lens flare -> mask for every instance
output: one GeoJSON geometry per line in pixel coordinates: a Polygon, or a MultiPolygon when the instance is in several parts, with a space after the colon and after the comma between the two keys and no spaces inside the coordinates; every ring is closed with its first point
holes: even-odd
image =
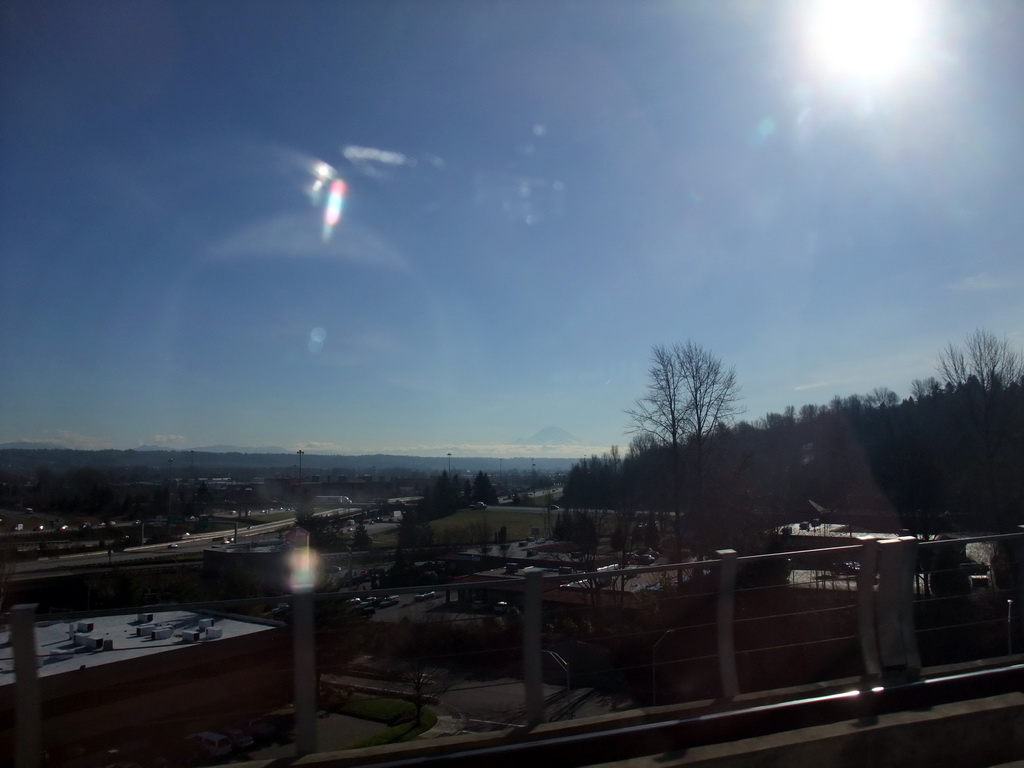
{"type": "Polygon", "coordinates": [[[334,229],[340,221],[343,209],[346,186],[344,182],[340,179],[334,179],[331,183],[328,198],[324,211],[323,234],[323,238],[325,242],[330,239],[334,229]]]}
{"type": "Polygon", "coordinates": [[[321,197],[325,183],[334,179],[338,176],[335,168],[322,161],[316,161],[311,165],[309,169],[314,178],[308,190],[308,194],[311,202],[314,206],[319,206],[321,202],[321,197]]]}

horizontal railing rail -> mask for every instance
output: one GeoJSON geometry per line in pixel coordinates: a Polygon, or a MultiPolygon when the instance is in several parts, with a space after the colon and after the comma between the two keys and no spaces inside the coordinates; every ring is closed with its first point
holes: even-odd
{"type": "MultiPolygon", "coordinates": [[[[634,660],[616,671],[636,678],[649,668],[651,703],[658,703],[658,683],[672,683],[671,671],[713,668],[720,700],[728,701],[749,690],[748,675],[766,659],[814,655],[823,649],[859,656],[855,664],[858,676],[885,686],[917,680],[923,665],[919,639],[941,633],[973,631],[984,635],[990,649],[995,635],[1006,636],[1006,656],[1012,653],[1014,636],[1024,635],[1024,532],[925,542],[908,537],[886,539],[862,538],[841,546],[739,557],[733,550],[720,550],[714,559],[575,573],[528,568],[516,582],[502,578],[385,589],[298,590],[286,595],[183,603],[156,603],[128,608],[73,611],[37,616],[32,605],[17,605],[9,615],[15,666],[16,767],[36,768],[42,751],[40,686],[37,668],[43,658],[36,649],[35,621],[57,622],[165,611],[230,613],[288,604],[287,620],[274,623],[290,633],[293,652],[291,671],[295,721],[295,754],[316,753],[317,681],[315,608],[318,604],[389,595],[408,596],[433,588],[449,605],[452,593],[502,591],[517,583],[521,643],[441,655],[424,654],[421,664],[472,663],[475,656],[502,654],[519,656],[523,691],[522,723],[532,727],[544,721],[547,714],[543,678],[565,674],[564,702],[557,710],[565,718],[573,715],[573,660],[565,661],[566,651],[542,647],[549,633],[544,624],[545,594],[557,588],[582,597],[583,603],[562,606],[565,619],[584,621],[595,610],[594,602],[621,608],[627,595],[648,594],[671,605],[693,606],[687,624],[589,633],[585,640],[596,645],[628,642],[650,649],[650,663],[634,660]],[[1010,591],[988,592],[990,604],[1006,599],[1006,615],[958,616],[955,599],[938,587],[944,572],[958,573],[958,566],[922,570],[921,563],[950,547],[961,549],[969,544],[1009,546],[1016,553],[999,566],[1013,570],[1010,591]],[[830,602],[781,612],[772,609],[779,590],[807,589],[829,590],[830,602]]],[[[479,617],[457,611],[444,619],[452,624],[479,622],[479,617]]],[[[676,699],[671,687],[662,686],[661,697],[676,699]]]]}

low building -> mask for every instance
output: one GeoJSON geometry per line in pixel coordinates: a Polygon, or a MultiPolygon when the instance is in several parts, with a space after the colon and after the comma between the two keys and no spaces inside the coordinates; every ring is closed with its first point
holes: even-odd
{"type": "MultiPolygon", "coordinates": [[[[35,628],[42,720],[42,747],[54,765],[66,764],[73,754],[107,749],[128,741],[176,741],[188,733],[218,727],[291,700],[290,670],[278,660],[289,657],[290,632],[279,622],[207,613],[165,611],[149,613],[99,617],[76,621],[39,621],[35,628]]],[[[15,697],[13,648],[9,628],[0,632],[0,754],[15,754],[15,697]]]]}
{"type": "Polygon", "coordinates": [[[258,541],[242,543],[214,545],[203,550],[203,562],[202,571],[205,577],[221,578],[229,574],[245,578],[252,578],[260,588],[278,591],[290,591],[290,582],[292,569],[291,554],[293,550],[292,543],[285,541],[258,541]]]}

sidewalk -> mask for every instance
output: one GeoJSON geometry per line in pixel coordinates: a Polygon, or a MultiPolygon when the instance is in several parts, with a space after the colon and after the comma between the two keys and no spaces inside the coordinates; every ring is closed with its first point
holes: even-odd
{"type": "Polygon", "coordinates": [[[438,702],[429,706],[437,715],[437,722],[432,728],[419,735],[418,739],[430,739],[456,735],[462,732],[465,726],[465,719],[460,713],[442,702],[438,702]]]}

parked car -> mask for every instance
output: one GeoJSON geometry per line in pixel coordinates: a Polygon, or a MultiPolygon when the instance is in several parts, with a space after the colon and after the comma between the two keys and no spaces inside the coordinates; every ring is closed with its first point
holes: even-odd
{"type": "Polygon", "coordinates": [[[225,735],[229,738],[236,749],[246,749],[250,747],[254,744],[253,738],[246,732],[239,728],[230,728],[225,730],[225,735]]]}
{"type": "Polygon", "coordinates": [[[837,577],[850,576],[856,576],[860,571],[860,563],[856,561],[835,562],[830,566],[829,570],[832,575],[837,577]]]}
{"type": "Polygon", "coordinates": [[[418,602],[426,601],[433,599],[437,596],[435,591],[426,591],[428,592],[419,593],[414,596],[414,600],[418,602]]]}
{"type": "Polygon", "coordinates": [[[277,729],[274,724],[267,720],[262,718],[253,718],[244,723],[244,729],[255,739],[271,739],[276,735],[277,729]]]}
{"type": "Polygon", "coordinates": [[[496,603],[493,609],[495,614],[507,614],[509,610],[509,606],[507,602],[501,601],[496,603]]]}
{"type": "Polygon", "coordinates": [[[475,503],[471,506],[475,509],[487,509],[487,504],[481,501],[475,503]]]}
{"type": "Polygon", "coordinates": [[[381,598],[377,603],[377,608],[384,608],[392,605],[396,605],[400,603],[400,598],[396,595],[392,595],[381,598]]]}
{"type": "Polygon", "coordinates": [[[231,740],[226,735],[208,731],[192,734],[186,737],[186,742],[201,754],[213,757],[217,757],[229,755],[233,748],[231,740]]]}

